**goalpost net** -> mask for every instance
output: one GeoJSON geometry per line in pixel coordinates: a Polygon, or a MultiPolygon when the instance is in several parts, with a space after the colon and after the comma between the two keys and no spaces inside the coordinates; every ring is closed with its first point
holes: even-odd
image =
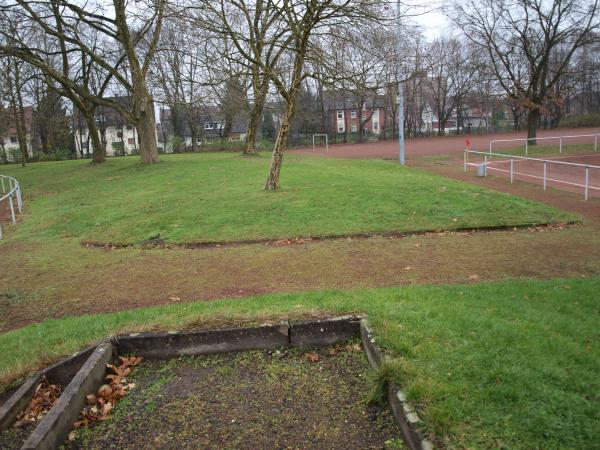
{"type": "Polygon", "coordinates": [[[327,153],[328,151],[328,135],[326,134],[313,134],[312,137],[312,145],[313,151],[316,151],[316,145],[320,145],[321,146],[324,144],[327,153]]]}

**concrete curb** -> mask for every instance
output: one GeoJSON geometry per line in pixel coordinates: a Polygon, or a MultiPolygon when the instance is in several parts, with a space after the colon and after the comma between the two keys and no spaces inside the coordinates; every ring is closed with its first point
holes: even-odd
{"type": "Polygon", "coordinates": [[[113,341],[119,355],[130,354],[143,357],[147,359],[165,359],[180,356],[187,356],[251,350],[272,349],[289,346],[289,326],[287,322],[281,322],[275,325],[268,325],[252,328],[236,328],[189,332],[176,331],[165,333],[137,333],[115,337],[113,341]]]}
{"type": "MultiPolygon", "coordinates": [[[[176,331],[164,333],[137,333],[113,337],[111,342],[88,348],[52,366],[28,379],[7,401],[0,409],[0,426],[8,427],[30,400],[43,374],[54,384],[68,383],[57,402],[37,426],[21,449],[48,449],[57,448],[63,443],[84,406],[86,395],[95,392],[103,382],[107,364],[117,356],[131,354],[149,359],[166,359],[174,357],[254,350],[267,350],[290,347],[330,346],[354,338],[361,337],[364,351],[371,366],[376,369],[384,362],[384,354],[376,344],[375,339],[365,320],[355,316],[347,316],[313,321],[280,322],[276,324],[254,327],[184,332],[176,331]]],[[[420,418],[397,386],[389,384],[387,397],[397,422],[409,447],[413,450],[433,450],[433,444],[423,437],[419,429],[420,418]]]]}
{"type": "Polygon", "coordinates": [[[313,321],[301,321],[291,322],[289,330],[290,338],[290,345],[295,347],[328,346],[351,339],[360,337],[360,318],[353,316],[345,316],[336,318],[313,321]]]}
{"type": "Polygon", "coordinates": [[[106,364],[113,360],[113,348],[111,344],[107,343],[98,346],[65,389],[56,403],[35,429],[21,449],[56,449],[63,443],[85,404],[85,396],[96,391],[103,382],[106,370],[106,364]]]}
{"type": "MultiPolygon", "coordinates": [[[[395,383],[388,383],[386,396],[397,423],[402,432],[405,442],[411,450],[432,450],[435,448],[433,444],[430,440],[426,439],[420,428],[421,420],[413,406],[407,401],[406,396],[395,383]]],[[[377,346],[375,338],[365,319],[360,320],[360,330],[363,347],[368,360],[372,368],[376,370],[384,363],[385,356],[382,350],[377,346]]]]}
{"type": "Polygon", "coordinates": [[[35,388],[44,375],[49,383],[65,387],[80,369],[95,349],[97,346],[91,346],[77,353],[50,366],[29,378],[12,394],[0,408],[0,432],[11,426],[15,421],[18,415],[30,401],[34,394],[35,388]]]}
{"type": "Polygon", "coordinates": [[[0,432],[12,425],[21,411],[25,408],[34,395],[36,388],[41,379],[41,374],[37,373],[26,380],[13,394],[0,408],[0,432]]]}

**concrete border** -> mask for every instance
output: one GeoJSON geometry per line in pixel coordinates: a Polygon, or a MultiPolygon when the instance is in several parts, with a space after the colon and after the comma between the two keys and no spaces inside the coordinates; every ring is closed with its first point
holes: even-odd
{"type": "Polygon", "coordinates": [[[85,405],[86,395],[96,392],[103,382],[106,371],[106,364],[114,360],[113,347],[109,342],[98,346],[68,385],[47,415],[43,418],[23,445],[21,449],[56,449],[64,442],[74,423],[85,405]]]}
{"type": "Polygon", "coordinates": [[[11,426],[15,421],[20,412],[24,409],[33,397],[36,388],[41,379],[42,375],[40,373],[36,373],[25,381],[7,400],[0,408],[0,432],[11,426]]]}
{"type": "MultiPolygon", "coordinates": [[[[222,329],[185,332],[175,331],[164,333],[136,333],[113,337],[111,342],[88,348],[52,366],[28,379],[7,401],[0,409],[0,426],[8,427],[30,400],[42,375],[46,375],[51,382],[59,383],[72,378],[54,406],[37,426],[21,449],[50,449],[59,447],[64,441],[85,404],[86,395],[95,392],[103,382],[107,363],[115,359],[116,355],[132,354],[149,359],[166,359],[174,357],[254,350],[267,350],[290,347],[330,346],[354,338],[361,338],[364,352],[372,368],[377,369],[384,363],[385,357],[366,321],[355,315],[309,321],[287,321],[255,327],[222,329]]],[[[405,441],[411,450],[431,450],[435,447],[432,442],[426,439],[420,428],[422,422],[412,405],[406,401],[406,395],[395,385],[391,383],[386,387],[388,401],[405,441]]]]}
{"type": "Polygon", "coordinates": [[[289,331],[290,335],[290,345],[296,347],[303,347],[326,346],[335,344],[353,338],[358,338],[360,335],[360,318],[353,316],[344,316],[342,317],[312,321],[301,321],[291,322],[289,331]]]}
{"type": "Polygon", "coordinates": [[[24,409],[35,393],[35,389],[43,376],[46,377],[49,383],[58,385],[63,387],[68,385],[73,378],[96,348],[96,346],[91,346],[81,351],[77,352],[71,356],[55,363],[28,378],[20,387],[15,390],[12,394],[0,407],[0,432],[9,427],[14,423],[19,413],[24,409]]]}
{"type": "MultiPolygon", "coordinates": [[[[415,409],[407,400],[405,394],[398,386],[393,383],[389,383],[386,387],[386,396],[397,423],[402,432],[405,442],[411,450],[433,450],[435,447],[432,441],[427,439],[421,429],[422,421],[415,409]]],[[[384,352],[377,346],[375,338],[366,320],[362,319],[360,322],[360,333],[364,351],[372,368],[376,370],[384,363],[385,359],[384,352]]]]}
{"type": "Polygon", "coordinates": [[[289,346],[289,322],[281,322],[274,325],[266,325],[250,328],[235,328],[186,332],[174,331],[166,333],[136,333],[114,337],[113,342],[119,355],[131,354],[149,359],[166,359],[179,356],[187,356],[241,351],[248,350],[273,349],[289,346]]]}

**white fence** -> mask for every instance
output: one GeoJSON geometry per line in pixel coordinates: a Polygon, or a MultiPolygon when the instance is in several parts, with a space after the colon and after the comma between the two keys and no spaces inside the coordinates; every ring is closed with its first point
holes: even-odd
{"type": "Polygon", "coordinates": [[[559,141],[559,153],[562,153],[563,146],[563,142],[568,139],[581,138],[593,138],[594,148],[594,152],[598,151],[598,137],[600,137],[600,134],[588,134],[586,135],[555,136],[549,137],[525,138],[510,139],[492,140],[489,143],[489,148],[488,153],[492,155],[493,148],[493,144],[496,143],[521,142],[525,142],[525,154],[527,157],[528,153],[529,141],[535,140],[536,142],[542,140],[550,140],[559,141]]]}
{"type": "MultiPolygon", "coordinates": [[[[16,224],[16,219],[15,202],[19,215],[22,211],[23,204],[22,199],[20,184],[15,178],[3,175],[0,174],[0,208],[5,208],[7,203],[10,212],[12,224],[16,224]]],[[[2,239],[2,225],[0,221],[0,239],[2,239]]]]}
{"type": "Polygon", "coordinates": [[[600,191],[600,187],[590,186],[590,171],[597,171],[600,175],[600,166],[590,164],[586,164],[537,158],[526,157],[497,153],[476,151],[465,149],[464,154],[464,171],[467,172],[468,166],[482,167],[483,172],[483,176],[487,176],[488,170],[492,170],[502,172],[509,174],[511,185],[514,181],[515,175],[521,175],[525,177],[542,180],[544,192],[549,181],[562,184],[583,188],[584,194],[584,199],[588,201],[590,189],[596,190],[600,191]],[[582,169],[582,178],[581,183],[572,180],[548,177],[548,165],[555,165],[559,167],[573,167],[582,169]],[[534,163],[541,163],[543,167],[542,176],[531,173],[515,172],[514,161],[528,161],[534,163]],[[469,154],[471,154],[483,156],[483,163],[476,163],[470,162],[469,154]],[[490,166],[493,163],[508,163],[508,169],[499,168],[490,166]],[[505,159],[500,161],[492,161],[491,157],[500,157],[505,159]]]}

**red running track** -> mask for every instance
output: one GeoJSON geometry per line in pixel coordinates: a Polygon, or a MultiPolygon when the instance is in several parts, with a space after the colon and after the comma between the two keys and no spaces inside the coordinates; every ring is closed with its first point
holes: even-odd
{"type": "MultiPolygon", "coordinates": [[[[488,150],[490,140],[526,138],[526,132],[512,132],[483,135],[463,136],[451,136],[424,138],[406,139],[405,154],[408,159],[412,157],[458,153],[462,152],[465,148],[465,139],[469,139],[471,144],[470,149],[480,151],[488,150]]],[[[306,148],[290,150],[290,153],[301,153],[335,158],[382,159],[389,159],[398,158],[399,152],[399,145],[397,140],[390,140],[386,141],[370,142],[356,144],[334,144],[329,146],[329,152],[325,152],[324,147],[318,147],[315,152],[310,148],[306,148]]],[[[578,128],[574,129],[555,129],[538,131],[538,137],[544,137],[574,135],[600,134],[600,128],[578,128]]],[[[593,138],[574,138],[566,140],[563,144],[593,144],[593,138]]],[[[516,142],[494,144],[494,151],[504,148],[513,148],[525,144],[516,142]]],[[[550,145],[553,141],[543,141],[539,144],[550,145]]],[[[600,137],[598,144],[600,148],[600,137]]]]}

